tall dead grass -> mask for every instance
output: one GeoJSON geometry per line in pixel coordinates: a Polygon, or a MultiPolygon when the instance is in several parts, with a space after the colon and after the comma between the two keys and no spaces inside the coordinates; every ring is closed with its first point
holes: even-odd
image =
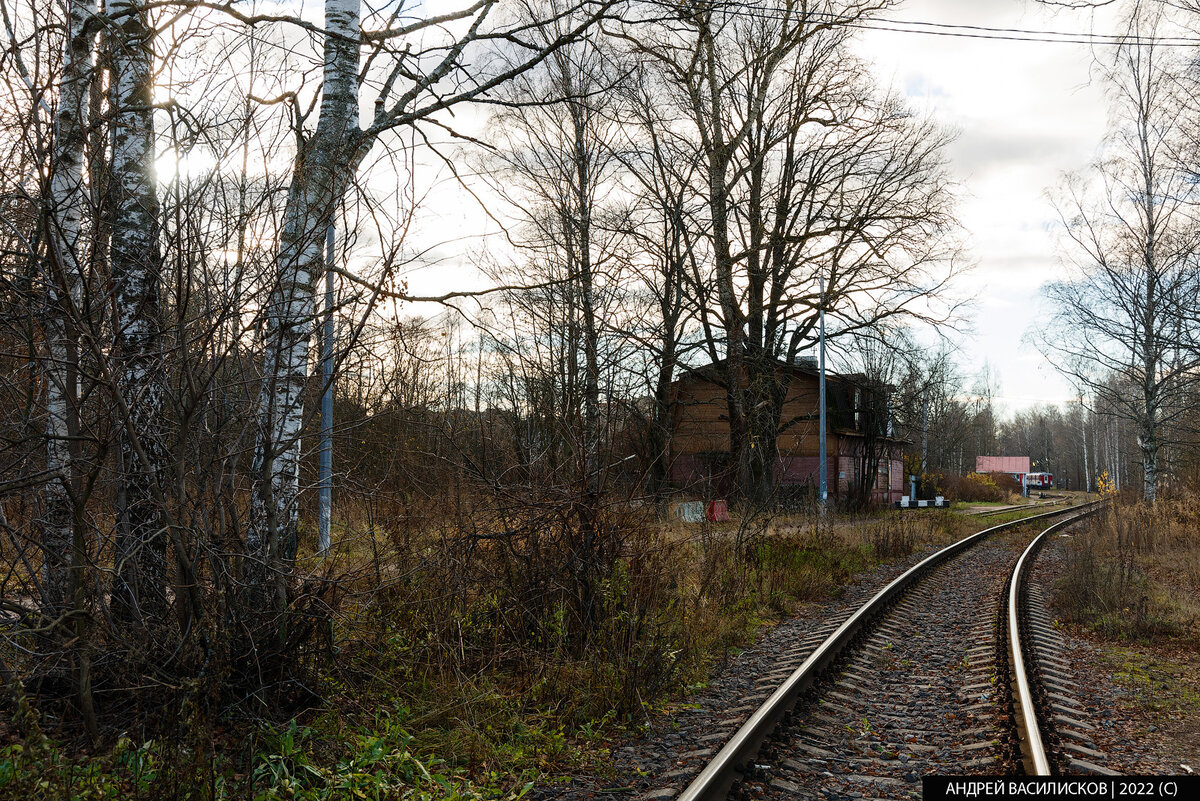
{"type": "Polygon", "coordinates": [[[1138,502],[1119,503],[1093,519],[1073,537],[1067,549],[1065,571],[1056,586],[1055,603],[1061,618],[1116,640],[1170,640],[1194,648],[1200,646],[1195,635],[1200,628],[1200,499],[1193,497],[1162,499],[1152,507],[1138,502]]]}
{"type": "Polygon", "coordinates": [[[933,530],[928,520],[895,516],[866,526],[836,526],[816,518],[754,518],[723,525],[695,525],[689,530],[654,520],[653,511],[611,501],[588,511],[565,499],[544,498],[491,506],[478,498],[467,513],[442,520],[412,519],[404,508],[379,503],[348,516],[359,533],[343,540],[339,556],[349,577],[348,600],[336,622],[339,670],[352,686],[397,694],[434,729],[476,727],[472,720],[497,730],[496,694],[503,697],[509,716],[537,715],[569,731],[605,720],[639,721],[659,701],[706,677],[710,664],[732,648],[748,643],[764,620],[789,614],[798,603],[836,596],[853,575],[882,560],[905,556],[933,530]],[[460,688],[477,688],[474,697],[460,688]]]}

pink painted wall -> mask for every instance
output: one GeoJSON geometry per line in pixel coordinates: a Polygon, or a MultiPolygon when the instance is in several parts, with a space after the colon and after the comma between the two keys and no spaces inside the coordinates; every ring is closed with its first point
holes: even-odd
{"type": "Polygon", "coordinates": [[[1030,473],[1030,458],[1026,456],[977,456],[976,467],[976,472],[985,473],[992,472],[1015,473],[1030,473]]]}

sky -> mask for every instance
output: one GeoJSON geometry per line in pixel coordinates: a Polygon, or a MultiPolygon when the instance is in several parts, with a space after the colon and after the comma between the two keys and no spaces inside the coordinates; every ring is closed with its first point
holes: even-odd
{"type": "MultiPolygon", "coordinates": [[[[1092,79],[1093,52],[1087,45],[988,40],[871,30],[860,33],[858,51],[874,63],[879,80],[907,96],[912,105],[959,132],[949,154],[950,168],[961,187],[960,215],[974,267],[961,286],[977,300],[966,316],[973,331],[959,340],[963,351],[956,360],[968,374],[988,364],[999,381],[999,400],[1011,412],[1037,404],[1070,400],[1075,394],[1047,357],[1036,351],[1026,338],[1044,316],[1039,287],[1062,275],[1057,218],[1047,194],[1069,172],[1081,169],[1094,159],[1104,136],[1108,112],[1103,87],[1092,79]]],[[[1083,12],[1053,11],[1037,3],[1020,0],[909,0],[887,15],[891,19],[1016,29],[1108,32],[1116,27],[1083,12]]]]}
{"type": "MultiPolygon", "coordinates": [[[[904,94],[915,109],[926,112],[959,134],[949,151],[949,167],[960,188],[959,212],[973,269],[961,279],[958,289],[976,299],[963,320],[968,331],[952,336],[960,350],[954,359],[971,380],[987,365],[1003,412],[1013,412],[1039,404],[1068,402],[1077,394],[1028,339],[1045,314],[1040,302],[1042,284],[1063,275],[1057,217],[1047,194],[1070,172],[1082,169],[1097,156],[1109,115],[1103,87],[1092,78],[1094,54],[1089,45],[993,40],[866,30],[859,32],[856,48],[873,65],[880,83],[904,94]]],[[[482,280],[468,267],[470,253],[499,230],[473,203],[465,203],[452,176],[441,173],[425,200],[438,209],[436,225],[425,233],[445,243],[431,252],[445,257],[410,275],[412,291],[432,294],[482,280]],[[472,232],[471,242],[461,240],[464,231],[472,232]]],[[[1110,32],[1117,28],[1110,20],[1079,11],[1054,10],[1032,0],[907,0],[885,15],[890,19],[1010,29],[1110,32]]],[[[479,123],[459,119],[471,129],[479,123]]]]}

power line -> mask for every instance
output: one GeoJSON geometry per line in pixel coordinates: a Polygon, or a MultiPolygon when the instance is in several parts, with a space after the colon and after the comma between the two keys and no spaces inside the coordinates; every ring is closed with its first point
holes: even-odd
{"type": "MultiPolygon", "coordinates": [[[[872,19],[821,12],[807,12],[804,17],[823,19],[834,25],[857,29],[959,38],[1047,43],[1096,45],[1155,45],[1169,47],[1200,47],[1200,37],[1172,36],[1163,37],[1132,34],[1097,33],[997,27],[932,22],[919,20],[872,19]]],[[[724,0],[719,6],[740,9],[744,13],[755,18],[778,21],[799,19],[799,15],[786,14],[786,9],[736,0],[724,0]]]]}

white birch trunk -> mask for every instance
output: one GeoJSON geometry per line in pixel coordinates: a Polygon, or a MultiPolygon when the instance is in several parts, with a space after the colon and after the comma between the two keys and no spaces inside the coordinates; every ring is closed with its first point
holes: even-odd
{"type": "Polygon", "coordinates": [[[1081,429],[1081,436],[1083,455],[1083,463],[1085,482],[1085,492],[1090,493],[1092,487],[1087,440],[1086,420],[1087,415],[1081,396],[1080,403],[1081,429]]]}
{"type": "Polygon", "coordinates": [[[42,550],[43,603],[50,616],[57,616],[68,606],[73,595],[72,576],[74,537],[72,493],[74,478],[71,438],[76,431],[77,375],[78,348],[72,334],[80,301],[81,271],[80,234],[86,202],[83,168],[93,39],[85,30],[95,11],[94,0],[67,0],[65,14],[67,29],[61,85],[56,115],[48,197],[49,255],[42,274],[46,293],[45,325],[47,350],[44,367],[47,411],[47,470],[52,477],[43,493],[42,550]]]}
{"type": "Polygon", "coordinates": [[[1140,430],[1138,438],[1138,442],[1143,458],[1143,499],[1152,504],[1156,501],[1159,476],[1158,456],[1160,444],[1160,439],[1157,404],[1150,398],[1146,405],[1143,418],[1140,422],[1140,430]]]}
{"type": "Polygon", "coordinates": [[[152,493],[165,463],[162,429],[165,400],[161,359],[159,208],[156,183],[152,83],[153,36],[138,0],[109,0],[108,11],[120,27],[110,33],[112,112],[112,189],[110,263],[115,299],[116,386],[130,411],[121,434],[116,569],[113,602],[121,616],[135,621],[164,614],[166,606],[165,584],[167,580],[166,534],[152,493]],[[132,445],[135,437],[146,460],[140,459],[132,445]]]}
{"type": "Polygon", "coordinates": [[[1112,469],[1111,477],[1114,489],[1119,492],[1121,490],[1120,479],[1120,462],[1119,443],[1116,424],[1114,420],[1109,425],[1108,437],[1110,442],[1110,461],[1112,469]]]}
{"type": "Polygon", "coordinates": [[[246,546],[249,561],[244,577],[256,599],[268,589],[276,612],[286,606],[288,567],[297,547],[300,441],[303,416],[303,390],[308,379],[309,343],[315,320],[315,282],[323,268],[322,249],[325,229],[361,160],[357,82],[360,48],[360,0],[326,0],[323,90],[316,132],[299,147],[288,195],[277,257],[277,277],[267,309],[263,382],[259,402],[260,423],[253,467],[257,482],[246,546]]]}

